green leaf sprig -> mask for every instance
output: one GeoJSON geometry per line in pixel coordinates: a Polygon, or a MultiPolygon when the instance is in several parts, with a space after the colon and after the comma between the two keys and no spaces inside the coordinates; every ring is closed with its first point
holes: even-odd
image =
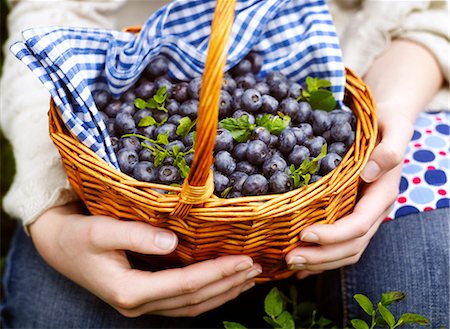
{"type": "Polygon", "coordinates": [[[272,134],[279,136],[282,132],[284,130],[288,127],[291,122],[291,118],[289,116],[282,114],[284,113],[279,112],[279,115],[264,114],[261,118],[256,118],[256,126],[261,126],[265,128],[272,134]]]}
{"type": "Polygon", "coordinates": [[[188,116],[181,118],[180,122],[176,130],[176,134],[182,137],[183,138],[187,137],[186,136],[192,129],[197,123],[197,119],[196,118],[193,122],[188,116]]]}
{"type": "Polygon", "coordinates": [[[297,169],[293,163],[290,167],[291,174],[290,175],[293,180],[294,186],[296,188],[304,185],[308,186],[311,176],[317,172],[319,167],[319,160],[323,158],[327,153],[327,144],[324,144],[319,155],[317,157],[310,161],[308,156],[297,169]]]}
{"type": "Polygon", "coordinates": [[[238,118],[226,118],[220,121],[220,125],[225,129],[229,131],[234,139],[238,142],[241,143],[246,141],[250,138],[252,131],[256,128],[256,124],[250,124],[249,119],[247,115],[244,115],[238,118]]]}
{"type": "Polygon", "coordinates": [[[157,122],[152,116],[146,116],[141,119],[138,124],[138,127],[146,127],[155,125],[159,127],[160,126],[167,122],[168,118],[167,117],[162,120],[161,122],[157,122]]]}
{"type": "Polygon", "coordinates": [[[167,98],[167,90],[166,86],[161,86],[163,87],[159,88],[155,95],[150,99],[147,101],[143,100],[145,99],[137,98],[135,99],[134,104],[138,109],[143,109],[148,108],[155,109],[168,113],[168,111],[165,107],[165,105],[167,98]]]}
{"type": "Polygon", "coordinates": [[[336,106],[336,101],[332,92],[328,88],[332,86],[330,81],[312,77],[307,77],[306,80],[307,90],[302,90],[302,94],[298,97],[297,101],[305,100],[310,104],[313,110],[318,109],[328,111],[332,111],[336,106]]]}

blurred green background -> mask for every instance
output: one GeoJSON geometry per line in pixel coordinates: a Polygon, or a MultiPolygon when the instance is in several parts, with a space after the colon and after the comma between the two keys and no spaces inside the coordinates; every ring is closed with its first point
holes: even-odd
{"type": "MultiPolygon", "coordinates": [[[[1,203],[3,203],[3,198],[9,188],[15,173],[15,165],[11,146],[5,138],[0,129],[0,151],[1,155],[0,164],[0,186],[1,184],[0,199],[1,203]]],[[[2,209],[0,214],[1,234],[1,248],[0,269],[2,275],[3,273],[4,263],[9,244],[16,224],[16,221],[10,218],[2,209]]],[[[4,59],[3,46],[7,38],[6,18],[8,13],[8,8],[5,0],[1,0],[0,5],[0,20],[1,18],[0,33],[2,50],[0,53],[0,76],[2,73],[4,59]]],[[[1,119],[1,112],[0,113],[0,121],[1,119]]]]}

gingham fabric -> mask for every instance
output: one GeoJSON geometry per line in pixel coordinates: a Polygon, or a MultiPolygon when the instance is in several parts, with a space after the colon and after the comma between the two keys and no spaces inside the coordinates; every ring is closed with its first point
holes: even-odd
{"type": "MultiPolygon", "coordinates": [[[[99,116],[91,93],[106,86],[114,96],[118,97],[135,83],[152,57],[162,52],[169,58],[169,76],[181,80],[189,80],[202,74],[206,58],[212,18],[215,5],[214,0],[177,0],[162,8],[149,18],[138,37],[128,33],[101,29],[83,28],[53,27],[30,29],[23,32],[24,42],[16,42],[10,50],[33,71],[47,88],[61,112],[63,120],[67,126],[81,141],[114,167],[119,168],[104,123],[99,116]]],[[[343,100],[345,81],[345,72],[337,36],[325,1],[295,0],[238,0],[226,67],[226,71],[240,61],[252,49],[263,54],[264,62],[261,74],[276,70],[282,72],[294,80],[303,83],[307,75],[329,79],[333,85],[332,90],[338,102],[343,100]]]]}

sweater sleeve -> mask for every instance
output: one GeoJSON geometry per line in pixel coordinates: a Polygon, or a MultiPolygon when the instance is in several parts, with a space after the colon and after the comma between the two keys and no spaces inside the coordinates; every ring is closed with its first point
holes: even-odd
{"type": "Polygon", "coordinates": [[[2,79],[0,83],[2,116],[1,127],[5,135],[12,145],[16,164],[16,173],[11,187],[4,199],[3,204],[5,211],[13,217],[22,220],[24,225],[29,225],[48,209],[55,206],[62,205],[78,199],[69,183],[58,152],[49,137],[47,112],[49,108],[50,95],[44,87],[25,65],[15,58],[9,51],[9,46],[14,42],[21,39],[21,31],[31,27],[57,25],[113,28],[115,24],[115,16],[124,1],[105,1],[101,2],[81,1],[66,1],[60,0],[45,4],[39,1],[10,1],[11,10],[8,20],[9,37],[4,48],[5,60],[2,79]]]}

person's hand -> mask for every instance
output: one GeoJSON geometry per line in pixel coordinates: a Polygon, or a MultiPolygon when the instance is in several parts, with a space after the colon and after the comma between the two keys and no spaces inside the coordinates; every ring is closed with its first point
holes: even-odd
{"type": "Polygon", "coordinates": [[[144,314],[155,314],[169,316],[194,316],[219,306],[236,297],[242,292],[251,288],[254,284],[253,278],[262,272],[260,265],[254,264],[249,256],[227,256],[202,262],[182,268],[164,270],[156,272],[146,272],[131,268],[124,250],[129,250],[145,254],[163,255],[171,253],[177,247],[177,238],[172,232],[139,222],[126,222],[103,216],[82,216],[76,204],[66,206],[50,209],[30,226],[30,233],[38,251],[47,262],[59,272],[108,303],[123,315],[129,317],[134,317],[144,314]]]}

